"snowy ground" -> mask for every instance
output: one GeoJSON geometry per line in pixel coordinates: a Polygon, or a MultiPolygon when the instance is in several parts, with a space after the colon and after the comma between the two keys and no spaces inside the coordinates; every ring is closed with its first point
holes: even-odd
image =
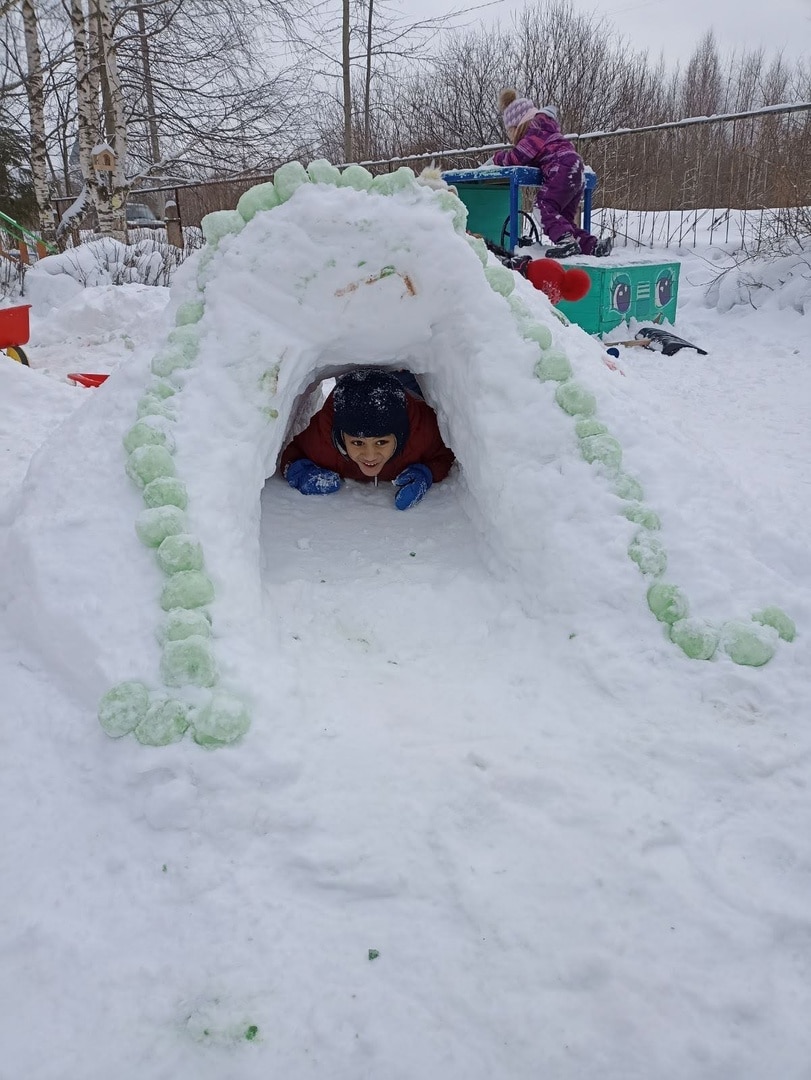
{"type": "MultiPolygon", "coordinates": [[[[533,501],[521,526],[537,546],[538,573],[521,578],[496,560],[502,541],[471,508],[464,474],[435,487],[413,512],[398,514],[384,489],[353,487],[333,498],[306,499],[272,478],[261,495],[261,578],[266,619],[255,642],[254,724],[243,745],[208,753],[188,742],[155,750],[105,736],[84,699],[73,641],[15,641],[16,615],[0,624],[3,703],[0,1075],[28,1080],[326,1078],[572,1080],[804,1080],[811,1060],[811,801],[808,788],[811,573],[808,560],[811,369],[807,317],[774,302],[720,312],[704,301],[709,252],[684,253],[677,332],[709,350],[708,357],[625,350],[600,397],[601,410],[660,516],[673,576],[707,617],[727,618],[775,602],[795,617],[799,636],[761,669],[686,660],[646,609],[643,580],[624,553],[628,540],[599,481],[564,442],[559,462],[548,462],[560,496],[538,511],[533,501]],[[76,670],[75,693],[59,666],[67,658],[76,670]]],[[[93,394],[65,382],[68,371],[109,371],[138,369],[168,330],[167,291],[130,285],[35,295],[30,371],[0,363],[0,525],[18,519],[29,460],[49,434],[70,454],[59,423],[91,414],[93,394]]],[[[41,599],[6,554],[0,583],[15,605],[41,599]]],[[[74,522],[59,518],[65,539],[88,513],[105,522],[90,476],[74,522]]],[[[496,416],[493,436],[509,440],[511,417],[496,416]]]]}

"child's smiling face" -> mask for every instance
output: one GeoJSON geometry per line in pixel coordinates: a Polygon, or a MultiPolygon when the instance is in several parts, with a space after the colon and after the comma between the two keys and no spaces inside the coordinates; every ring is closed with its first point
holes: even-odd
{"type": "Polygon", "coordinates": [[[342,436],[349,457],[360,469],[365,476],[372,477],[377,476],[385,464],[395,453],[397,446],[397,440],[393,433],[373,438],[364,438],[350,435],[344,432],[342,436]]]}

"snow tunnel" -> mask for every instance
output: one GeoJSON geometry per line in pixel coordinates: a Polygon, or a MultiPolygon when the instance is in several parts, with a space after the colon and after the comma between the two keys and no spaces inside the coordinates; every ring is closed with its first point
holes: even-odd
{"type": "MultiPolygon", "coordinates": [[[[588,560],[584,533],[577,554],[570,529],[555,540],[528,534],[522,523],[549,515],[566,480],[557,462],[572,437],[572,417],[587,419],[594,411],[593,395],[573,379],[563,342],[591,355],[600,348],[578,328],[565,326],[544,296],[489,257],[481,241],[465,236],[465,209],[452,193],[420,186],[408,169],[375,179],[354,165],[341,174],[327,163],[289,164],[268,184],[249,190],[236,209],[205,218],[206,247],[181,267],[172,288],[169,315],[172,325],[161,348],[123,365],[62,426],[33,461],[6,545],[27,590],[4,598],[19,635],[39,647],[51,641],[49,661],[90,708],[102,698],[101,724],[111,736],[134,732],[143,742],[159,744],[179,738],[190,725],[196,741],[216,746],[242,736],[248,725],[246,670],[253,669],[257,625],[267,618],[261,586],[261,493],[293,428],[304,420],[311,388],[358,365],[406,368],[416,375],[458,463],[455,469],[473,525],[498,542],[493,564],[521,574],[529,601],[539,574],[539,550],[553,553],[556,573],[578,575],[588,560]],[[88,485],[103,496],[104,520],[93,520],[83,509],[88,485]],[[80,602],[68,604],[53,583],[68,577],[80,602]]],[[[578,431],[585,462],[603,462],[622,498],[640,499],[639,485],[622,484],[617,443],[598,426],[578,431]]],[[[655,538],[646,537],[637,561],[644,574],[662,574],[655,538]]],[[[608,375],[598,362],[592,369],[592,383],[608,375]]],[[[273,656],[265,665],[273,679],[273,656]]]]}

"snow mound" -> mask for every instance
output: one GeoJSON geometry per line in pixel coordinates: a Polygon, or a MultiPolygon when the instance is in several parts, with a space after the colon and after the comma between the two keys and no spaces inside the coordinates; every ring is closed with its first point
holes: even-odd
{"type": "Polygon", "coordinates": [[[600,395],[616,393],[616,375],[601,363],[602,349],[578,328],[567,325],[540,292],[489,258],[482,242],[465,234],[466,209],[454,194],[421,187],[408,169],[373,178],[358,166],[339,172],[291,163],[240,199],[238,210],[213,213],[202,223],[208,246],[177,271],[170,307],[175,326],[149,365],[139,356],[121,365],[87,405],[73,414],[34,462],[9,545],[27,588],[8,601],[22,636],[52,644],[50,659],[82,696],[103,697],[101,720],[109,735],[129,734],[162,745],[189,732],[203,746],[223,745],[245,734],[252,671],[261,666],[272,681],[274,660],[257,649],[263,620],[260,545],[260,494],[317,384],[359,365],[406,368],[416,374],[457,457],[470,518],[492,550],[494,573],[519,580],[523,604],[542,605],[551,578],[565,582],[573,606],[617,605],[616,592],[661,579],[668,564],[656,513],[644,505],[643,485],[623,468],[621,443],[598,421],[600,395]],[[178,625],[178,611],[198,611],[212,623],[212,635],[166,633],[167,619],[178,625]],[[605,546],[616,552],[615,580],[606,581],[599,571],[605,546]],[[142,499],[150,511],[172,507],[144,528],[142,499]],[[524,525],[549,519],[549,532],[541,538],[524,525]]]}

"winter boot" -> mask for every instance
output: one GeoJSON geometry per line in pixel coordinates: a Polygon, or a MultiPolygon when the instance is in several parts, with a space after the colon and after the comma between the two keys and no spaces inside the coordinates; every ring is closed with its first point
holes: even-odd
{"type": "Polygon", "coordinates": [[[596,257],[603,257],[607,256],[611,253],[613,246],[613,239],[609,236],[604,236],[597,240],[593,254],[596,257]]]}
{"type": "Polygon", "coordinates": [[[563,236],[556,244],[545,252],[546,257],[557,259],[565,258],[582,254],[579,241],[573,234],[569,233],[563,236]]]}

